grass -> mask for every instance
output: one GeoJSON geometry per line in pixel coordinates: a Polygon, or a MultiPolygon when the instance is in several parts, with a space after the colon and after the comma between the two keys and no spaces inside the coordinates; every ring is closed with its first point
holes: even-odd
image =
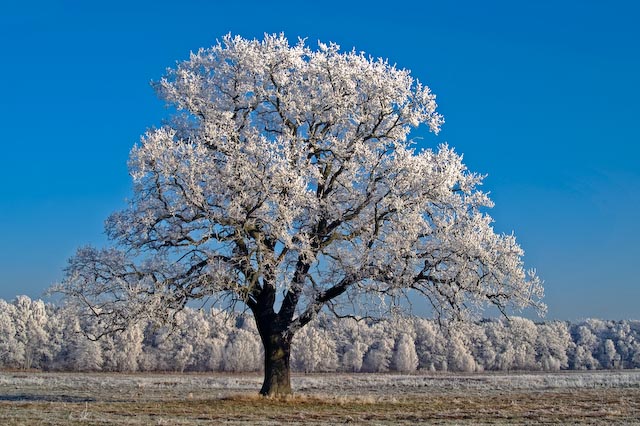
{"type": "Polygon", "coordinates": [[[254,375],[104,374],[34,373],[0,373],[0,425],[158,425],[251,424],[255,425],[300,424],[330,425],[343,424],[411,425],[416,424],[604,424],[640,424],[640,372],[604,372],[600,373],[491,374],[459,375],[452,374],[420,375],[356,375],[338,374],[295,376],[292,381],[297,395],[280,399],[268,399],[257,396],[261,377],[254,375]]]}

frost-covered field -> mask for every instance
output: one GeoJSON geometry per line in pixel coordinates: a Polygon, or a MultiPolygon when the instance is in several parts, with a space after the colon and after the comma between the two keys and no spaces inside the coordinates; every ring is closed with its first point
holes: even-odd
{"type": "Polygon", "coordinates": [[[368,424],[640,424],[640,371],[587,373],[437,374],[424,375],[338,374],[301,375],[292,377],[296,396],[286,400],[265,400],[256,396],[261,382],[260,375],[118,374],[99,373],[93,374],[0,372],[0,425],[35,424],[65,425],[70,424],[185,425],[208,424],[337,424],[341,423],[368,424]]]}

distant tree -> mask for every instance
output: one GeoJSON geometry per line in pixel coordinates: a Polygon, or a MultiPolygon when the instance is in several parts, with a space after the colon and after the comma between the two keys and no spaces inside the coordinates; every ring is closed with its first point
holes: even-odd
{"type": "Polygon", "coordinates": [[[494,364],[496,354],[492,344],[487,336],[485,332],[484,325],[487,322],[482,322],[478,323],[468,323],[465,328],[466,344],[475,362],[475,371],[483,371],[489,368],[489,366],[494,364]]]}
{"type": "Polygon", "coordinates": [[[51,305],[47,305],[47,323],[45,327],[48,338],[46,343],[47,349],[43,357],[43,363],[40,368],[47,370],[58,370],[64,368],[65,361],[61,355],[64,351],[67,343],[65,340],[65,331],[68,326],[69,319],[63,309],[51,305]]]}
{"type": "Polygon", "coordinates": [[[194,350],[193,346],[190,342],[186,341],[181,341],[181,345],[177,348],[177,352],[175,352],[174,357],[171,364],[176,371],[180,372],[184,372],[190,364],[191,360],[194,355],[194,350]]]}
{"type": "Polygon", "coordinates": [[[606,339],[604,342],[603,355],[601,362],[601,365],[605,368],[610,369],[619,367],[619,363],[621,358],[619,354],[617,353],[614,342],[610,339],[606,339]]]}
{"type": "Polygon", "coordinates": [[[187,309],[177,313],[175,317],[175,323],[173,327],[167,327],[160,330],[156,337],[157,347],[160,353],[159,359],[163,365],[163,369],[182,372],[186,370],[192,370],[198,356],[195,350],[201,335],[198,330],[193,330],[190,328],[191,324],[192,311],[187,309]]]}
{"type": "Polygon", "coordinates": [[[204,359],[206,360],[206,365],[208,370],[216,371],[220,371],[222,368],[224,349],[231,333],[231,325],[227,313],[218,310],[214,308],[209,312],[212,314],[206,317],[209,323],[209,337],[206,342],[204,359]]]}
{"type": "Polygon", "coordinates": [[[565,369],[569,367],[569,359],[568,355],[573,349],[574,345],[565,322],[555,321],[554,322],[544,323],[537,326],[538,329],[536,343],[536,361],[540,369],[547,371],[565,369]]]}
{"type": "Polygon", "coordinates": [[[360,341],[353,341],[355,342],[350,342],[345,345],[341,360],[341,370],[349,372],[358,372],[362,369],[365,352],[367,348],[367,345],[360,341]]]}
{"type": "Polygon", "coordinates": [[[632,344],[630,349],[629,364],[628,368],[640,368],[640,341],[637,341],[632,344]]]}
{"type": "Polygon", "coordinates": [[[467,340],[463,330],[456,329],[451,331],[449,338],[447,341],[447,366],[449,370],[453,371],[472,372],[476,370],[476,363],[470,349],[470,345],[467,344],[467,340]]]}
{"type": "Polygon", "coordinates": [[[210,324],[207,319],[203,310],[191,310],[186,316],[184,325],[182,327],[183,340],[192,346],[193,354],[189,362],[188,370],[199,371],[203,371],[207,369],[210,361],[209,357],[211,353],[210,346],[210,324]]]}
{"type": "Polygon", "coordinates": [[[492,370],[496,370],[507,371],[513,369],[515,364],[515,351],[511,337],[508,332],[508,329],[504,321],[494,320],[485,323],[485,332],[489,341],[494,349],[495,353],[494,361],[493,365],[487,366],[492,370]]]}
{"type": "Polygon", "coordinates": [[[221,371],[222,367],[224,352],[227,341],[226,337],[225,339],[215,337],[209,339],[205,347],[205,352],[203,356],[206,361],[205,368],[203,368],[207,371],[221,371]]]}
{"type": "Polygon", "coordinates": [[[16,339],[16,328],[14,323],[15,313],[15,306],[0,299],[0,367],[5,368],[17,368],[22,366],[24,358],[24,345],[16,339]]]}
{"type": "Polygon", "coordinates": [[[234,331],[227,344],[224,350],[222,364],[224,371],[237,372],[258,371],[262,368],[261,359],[263,356],[257,336],[251,332],[241,329],[234,331]]]}
{"type": "Polygon", "coordinates": [[[339,359],[339,370],[349,372],[357,372],[361,370],[365,352],[368,348],[369,344],[369,334],[368,327],[364,321],[358,321],[353,318],[346,318],[341,320],[338,324],[333,325],[334,321],[329,326],[336,342],[339,359]]]}
{"type": "Polygon", "coordinates": [[[338,365],[338,361],[335,342],[327,331],[314,327],[305,327],[294,337],[293,344],[293,365],[298,371],[311,372],[335,371],[338,365]]]}
{"type": "Polygon", "coordinates": [[[578,370],[583,369],[595,369],[600,368],[600,364],[594,355],[599,345],[599,340],[596,334],[593,333],[588,323],[578,325],[575,331],[575,352],[573,358],[573,368],[578,370]]]}
{"type": "Polygon", "coordinates": [[[640,363],[634,361],[634,357],[637,352],[640,351],[640,321],[618,321],[613,325],[611,332],[611,337],[615,344],[616,349],[621,358],[619,368],[635,368],[640,367],[640,363]]]}
{"type": "Polygon", "coordinates": [[[370,346],[363,359],[362,371],[367,372],[385,372],[389,371],[393,354],[394,345],[393,344],[393,339],[383,337],[376,341],[370,346]]]}
{"type": "Polygon", "coordinates": [[[15,308],[14,313],[14,324],[16,331],[16,336],[17,344],[23,348],[23,356],[21,360],[21,367],[26,369],[42,367],[42,362],[52,357],[48,350],[49,337],[47,328],[48,320],[48,314],[44,302],[40,300],[35,301],[26,296],[18,296],[14,304],[15,308]]]}
{"type": "Polygon", "coordinates": [[[159,364],[160,352],[156,346],[158,328],[152,324],[148,324],[144,327],[142,347],[142,352],[139,357],[138,362],[138,368],[142,371],[160,371],[161,369],[159,364]]]}
{"type": "Polygon", "coordinates": [[[532,370],[536,369],[536,352],[535,347],[538,331],[536,325],[529,319],[518,317],[512,317],[508,323],[508,334],[514,349],[514,360],[512,368],[519,370],[532,370]]]}
{"type": "Polygon", "coordinates": [[[390,370],[395,343],[395,332],[393,328],[393,324],[388,321],[381,321],[370,324],[368,336],[369,347],[365,354],[363,361],[362,371],[369,372],[386,372],[390,370]]]}
{"type": "Polygon", "coordinates": [[[418,318],[415,323],[414,328],[416,335],[416,349],[419,361],[419,369],[431,371],[447,371],[447,360],[446,341],[437,324],[426,319],[418,318]]]}
{"type": "Polygon", "coordinates": [[[397,340],[391,361],[392,367],[395,371],[404,372],[411,372],[416,371],[418,364],[418,357],[416,352],[414,339],[408,333],[402,333],[397,340]]]}
{"type": "Polygon", "coordinates": [[[87,324],[81,326],[80,321],[76,318],[71,325],[66,338],[67,343],[66,360],[66,367],[74,371],[98,371],[102,370],[104,360],[102,354],[102,347],[98,341],[87,339],[83,332],[92,328],[87,324]]]}
{"type": "Polygon", "coordinates": [[[115,370],[125,372],[134,372],[139,370],[139,360],[142,353],[143,329],[141,324],[134,323],[126,330],[113,336],[115,353],[113,354],[115,370]]]}
{"type": "Polygon", "coordinates": [[[443,122],[430,89],[413,79],[409,72],[354,51],[343,54],[335,43],[312,50],[302,41],[292,47],[283,35],[266,35],[262,41],[226,36],[221,43],[193,54],[154,85],[160,97],[180,112],[167,125],[149,130],[131,153],[129,165],[135,183],[130,207],[109,217],[105,228],[116,247],[101,249],[82,247],[71,260],[58,290],[89,314],[98,316],[106,332],[126,329],[131,323],[153,315],[168,322],[191,300],[219,296],[245,304],[253,313],[264,349],[264,381],[261,394],[290,394],[290,349],[293,336],[325,307],[341,314],[340,301],[387,308],[406,297],[424,296],[441,318],[463,317],[467,308],[490,302],[499,308],[531,306],[542,309],[540,279],[523,269],[522,251],[512,235],[497,235],[485,210],[493,205],[486,194],[478,189],[483,177],[467,170],[458,154],[445,145],[436,150],[418,150],[408,137],[411,130],[423,124],[436,133],[443,122]]]}

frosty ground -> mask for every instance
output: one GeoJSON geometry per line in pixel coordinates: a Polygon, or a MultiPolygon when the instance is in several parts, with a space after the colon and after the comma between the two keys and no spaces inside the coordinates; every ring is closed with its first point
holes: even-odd
{"type": "Polygon", "coordinates": [[[296,375],[291,379],[297,396],[281,400],[266,399],[256,396],[262,378],[257,374],[148,374],[0,372],[0,425],[38,424],[59,425],[78,424],[179,425],[220,424],[320,424],[325,425],[345,423],[360,424],[640,424],[640,371],[617,371],[545,373],[484,373],[468,374],[432,373],[427,375],[369,374],[330,374],[296,375]]]}

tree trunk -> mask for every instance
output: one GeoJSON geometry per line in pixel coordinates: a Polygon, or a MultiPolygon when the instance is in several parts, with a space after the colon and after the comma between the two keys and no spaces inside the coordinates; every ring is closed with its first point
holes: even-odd
{"type": "Polygon", "coordinates": [[[291,337],[284,337],[282,333],[276,333],[262,337],[264,348],[264,382],[259,394],[266,396],[277,396],[290,395],[292,391],[290,380],[290,361],[291,337]]]}

